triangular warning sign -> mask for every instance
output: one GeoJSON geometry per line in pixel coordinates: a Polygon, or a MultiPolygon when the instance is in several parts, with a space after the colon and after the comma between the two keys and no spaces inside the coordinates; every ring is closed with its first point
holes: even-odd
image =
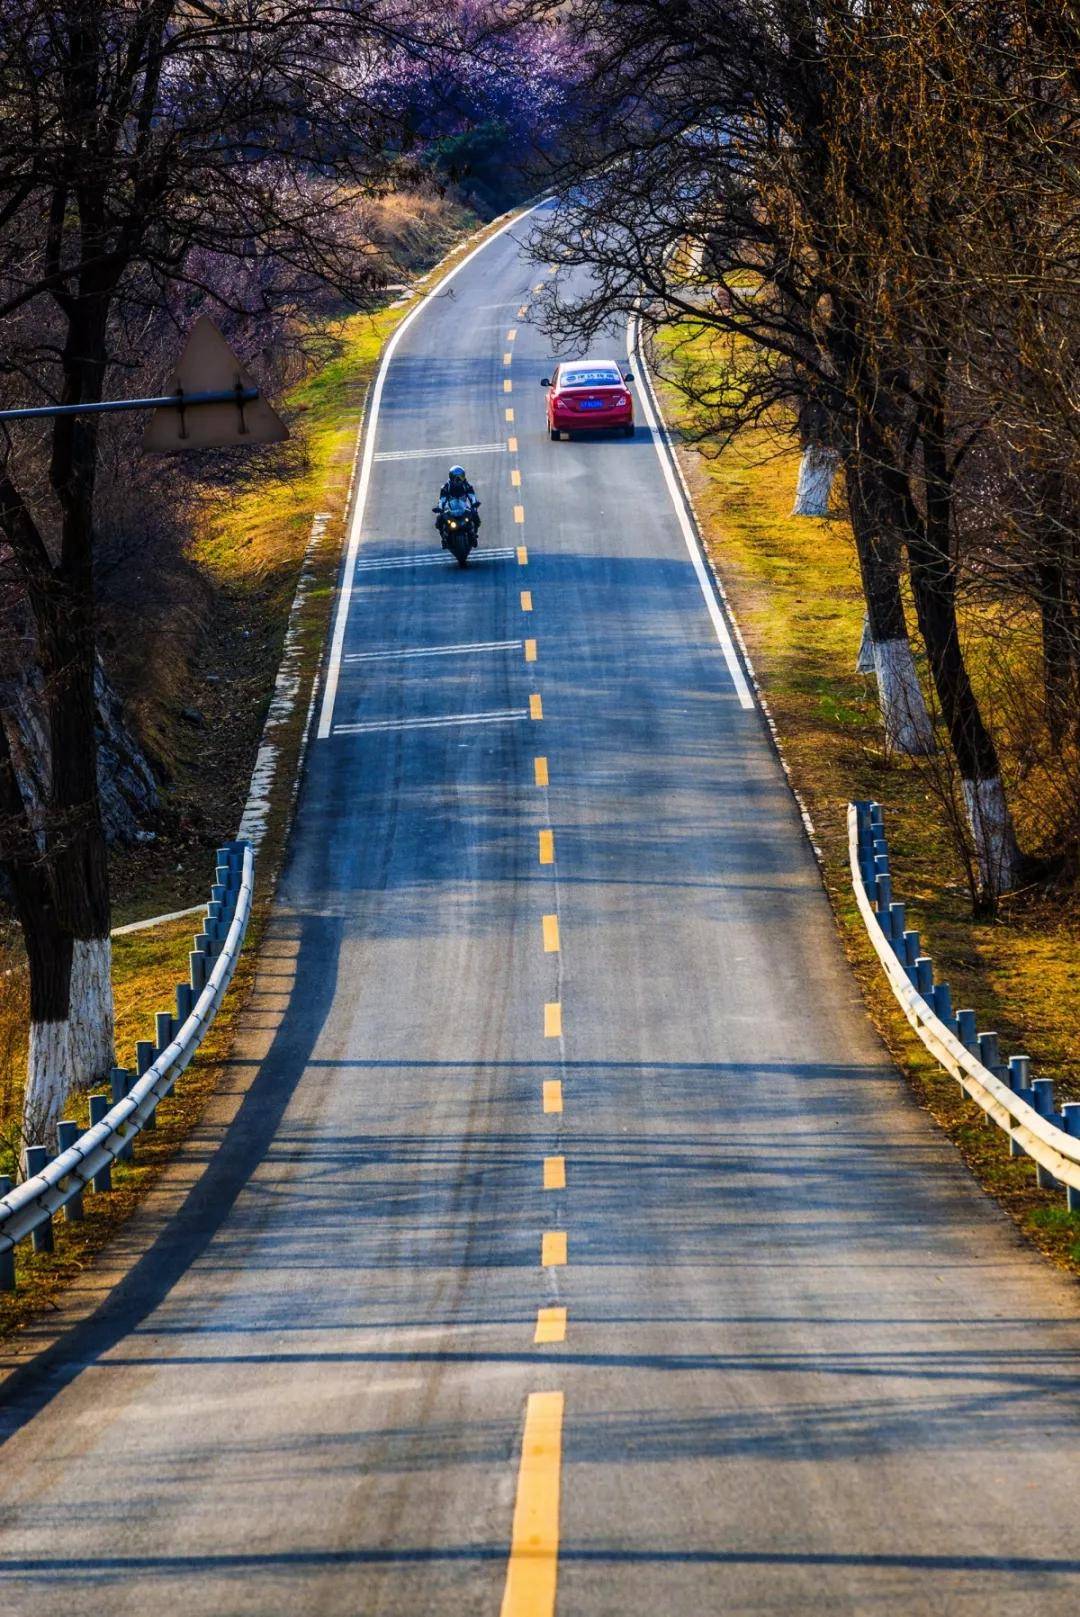
{"type": "MultiPolygon", "coordinates": [[[[171,452],[233,446],[250,446],[280,441],[288,437],[288,429],[264,398],[260,397],[239,404],[233,399],[224,402],[194,403],[181,408],[159,406],[152,415],[143,438],[144,451],[171,452]]],[[[166,391],[181,389],[186,397],[203,393],[255,388],[257,384],[231,350],[222,333],[211,319],[201,315],[196,321],[166,391]]]]}

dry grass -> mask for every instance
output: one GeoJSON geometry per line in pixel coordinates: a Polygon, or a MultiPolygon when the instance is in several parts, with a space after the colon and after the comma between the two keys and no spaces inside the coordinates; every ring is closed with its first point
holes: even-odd
{"type": "MultiPolygon", "coordinates": [[[[848,951],[876,1024],[921,1099],[958,1147],[972,1170],[1035,1243],[1055,1261],[1080,1274],[1080,1216],[1065,1213],[1062,1194],[1037,1190],[1031,1163],[1009,1159],[1004,1138],[942,1073],[910,1030],[885,985],[854,905],[847,869],[846,808],[849,799],[875,797],[885,805],[893,857],[894,884],[938,969],[952,983],[954,1004],[976,1007],[980,1027],[998,1029],[1004,1052],[1027,1051],[1037,1074],[1055,1079],[1063,1098],[1080,1098],[1080,1009],[1075,990],[1080,959],[1080,935],[1069,917],[1045,902],[1015,905],[995,922],[973,922],[960,868],[937,802],[919,765],[883,753],[873,680],[854,673],[864,611],[852,536],[845,518],[791,518],[799,458],[787,441],[761,427],[746,431],[716,459],[687,448],[681,451],[712,559],[727,588],[797,785],[814,820],[825,861],[826,882],[848,951]]],[[[676,426],[687,420],[686,404],[674,388],[661,387],[668,418],[676,426]]]]}

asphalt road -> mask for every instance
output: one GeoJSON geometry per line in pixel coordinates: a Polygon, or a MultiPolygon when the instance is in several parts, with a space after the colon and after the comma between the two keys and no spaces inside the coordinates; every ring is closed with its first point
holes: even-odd
{"type": "Polygon", "coordinates": [[[359,549],[325,734],[313,737],[289,861],[235,1071],[248,1083],[231,1126],[172,1218],[109,1301],[9,1390],[0,1418],[0,1611],[94,1614],[529,1614],[575,1617],[638,1613],[1074,1613],[1080,1603],[1080,1553],[1070,1547],[1080,1478],[1076,1290],[1032,1259],[913,1102],[874,1038],[841,955],[807,841],[757,710],[743,703],[713,629],[649,431],[629,441],[549,443],[543,425],[544,342],[521,313],[540,274],[504,233],[408,327],[387,376],[359,549]],[[450,460],[463,459],[483,496],[482,552],[465,574],[436,553],[429,505],[450,460]]]}

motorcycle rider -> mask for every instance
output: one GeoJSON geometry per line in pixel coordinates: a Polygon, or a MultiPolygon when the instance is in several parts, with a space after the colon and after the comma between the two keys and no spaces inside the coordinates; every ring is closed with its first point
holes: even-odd
{"type": "Polygon", "coordinates": [[[440,511],[436,525],[441,535],[445,537],[444,522],[444,508],[447,500],[453,498],[464,499],[468,501],[474,515],[476,530],[480,527],[479,507],[481,503],[466,475],[464,468],[456,464],[450,468],[447,478],[440,490],[440,511]]]}

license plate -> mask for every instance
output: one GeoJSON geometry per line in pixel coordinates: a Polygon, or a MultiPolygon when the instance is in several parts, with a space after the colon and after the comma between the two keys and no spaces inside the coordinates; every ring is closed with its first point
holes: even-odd
{"type": "Polygon", "coordinates": [[[585,400],[581,402],[581,409],[600,409],[604,408],[604,401],[600,400],[585,400]]]}

